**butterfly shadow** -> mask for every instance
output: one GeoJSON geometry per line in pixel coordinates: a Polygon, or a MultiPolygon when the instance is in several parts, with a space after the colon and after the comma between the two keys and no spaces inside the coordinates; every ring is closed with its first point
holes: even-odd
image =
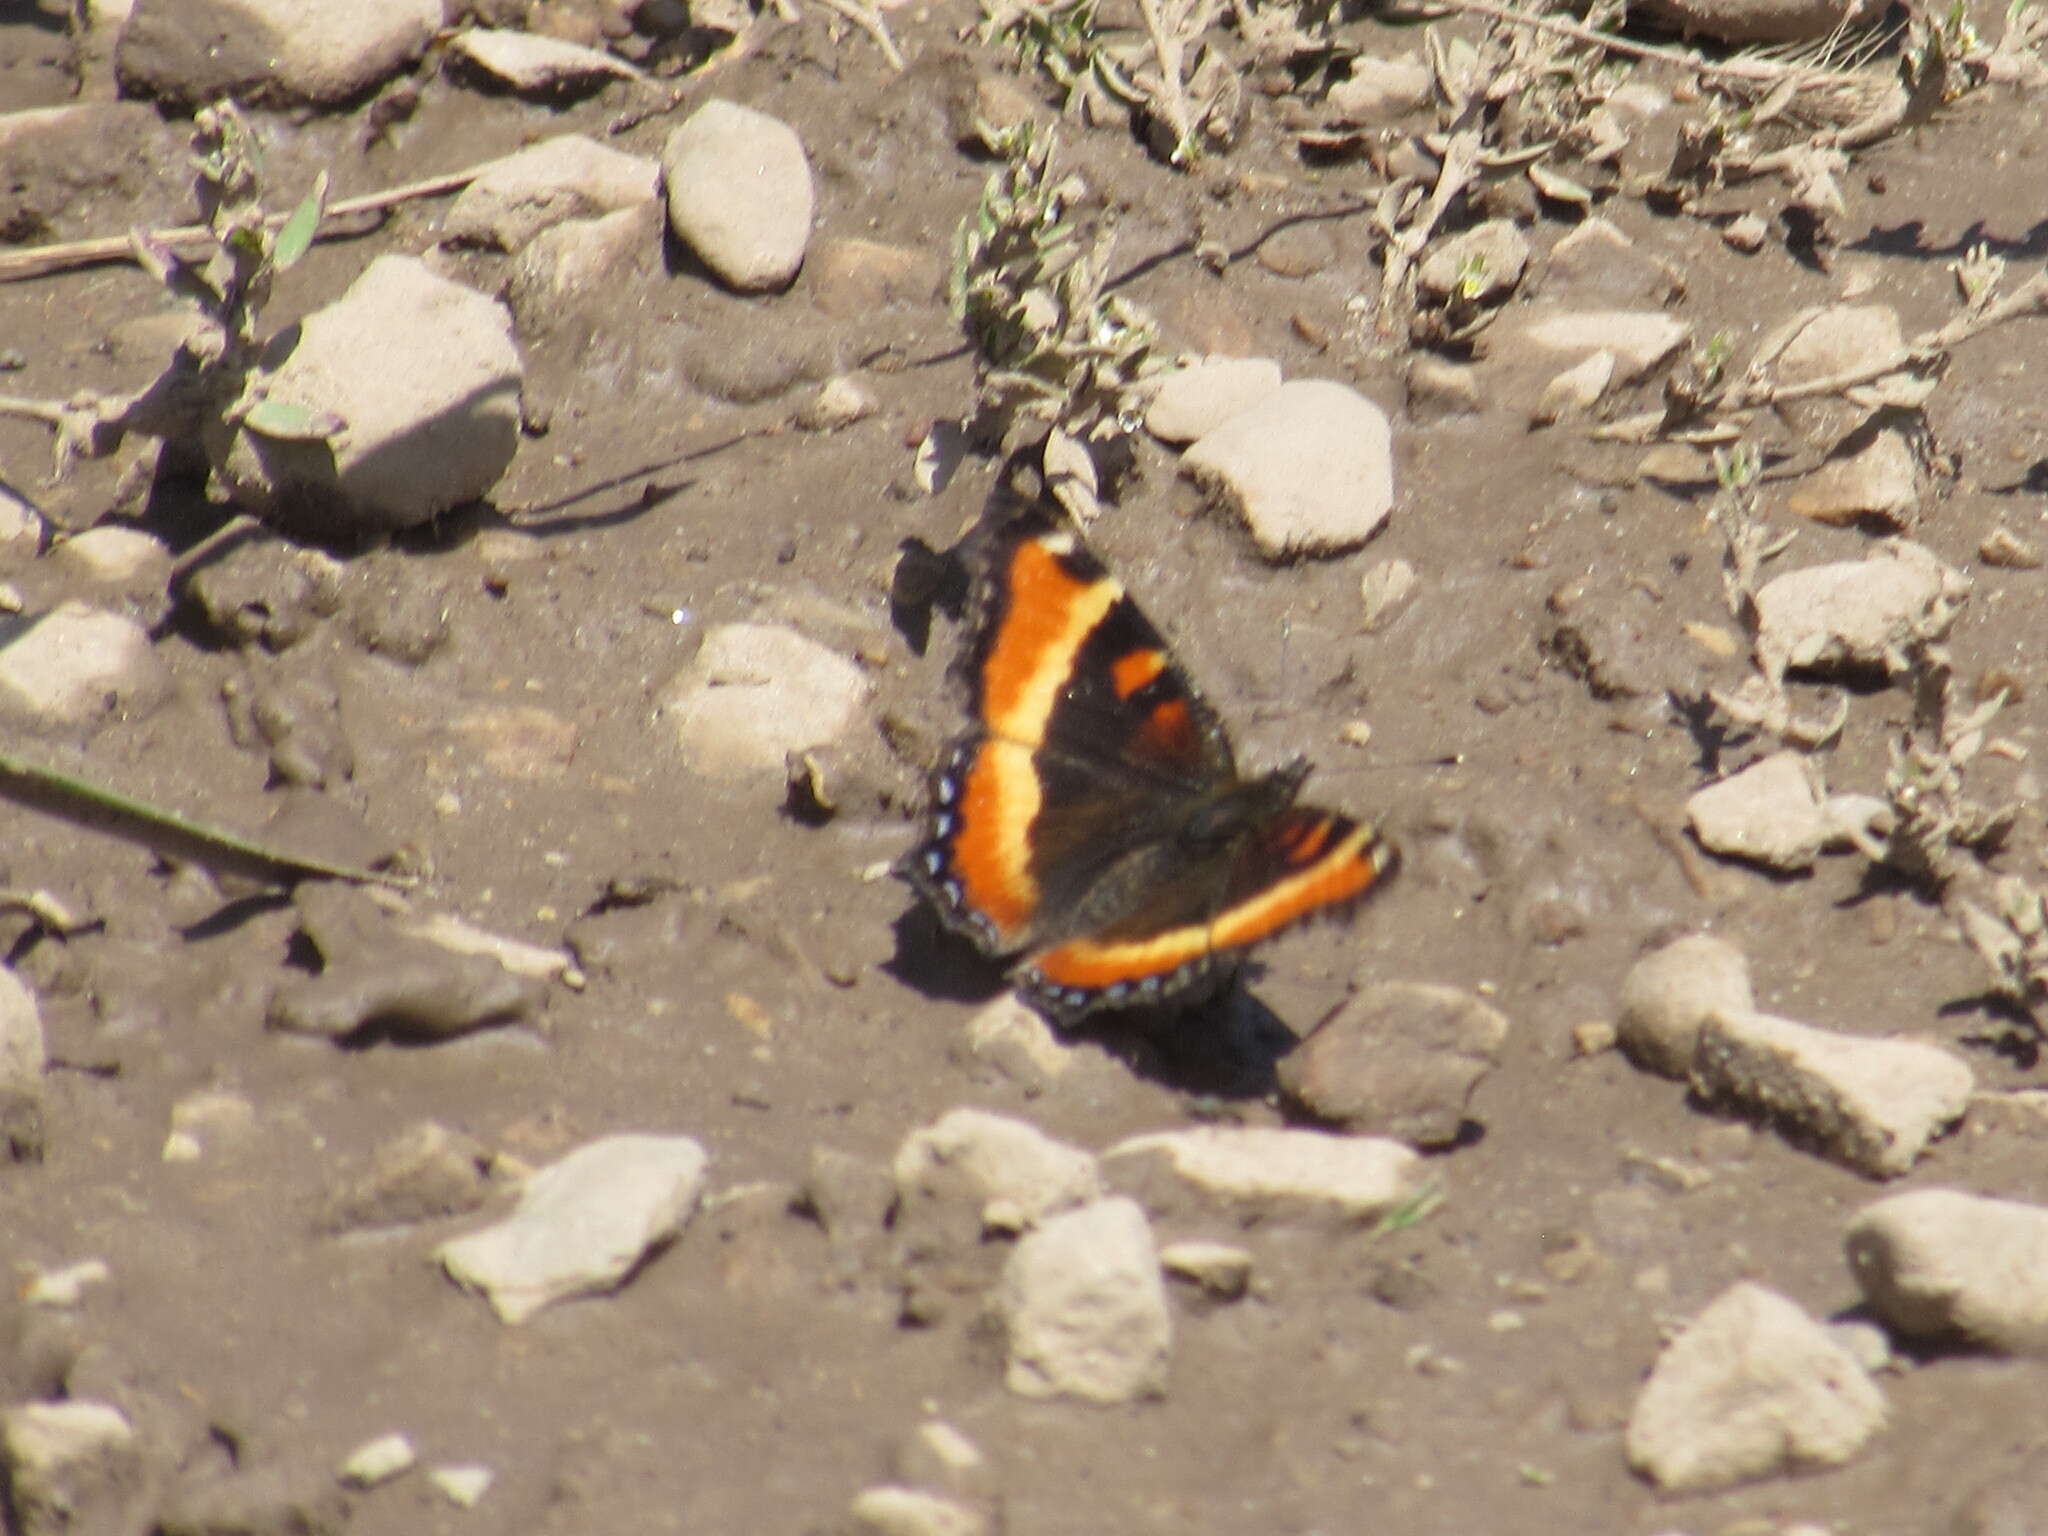
{"type": "MultiPolygon", "coordinates": [[[[1070,1027],[1052,1026],[1065,1040],[1088,1039],[1132,1072],[1176,1093],[1214,1100],[1260,1099],[1276,1090],[1278,1061],[1299,1043],[1295,1033],[1239,979],[1230,976],[1204,995],[1178,999],[1158,1006],[1097,1013],[1070,1027]]],[[[896,952],[879,968],[930,1000],[980,1005],[993,1001],[1010,988],[1004,965],[983,955],[970,941],[944,927],[922,902],[909,906],[892,924],[896,952]]]]}

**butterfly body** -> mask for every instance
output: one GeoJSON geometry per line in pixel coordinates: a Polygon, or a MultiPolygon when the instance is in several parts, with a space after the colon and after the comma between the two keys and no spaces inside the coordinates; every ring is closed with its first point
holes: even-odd
{"type": "Polygon", "coordinates": [[[968,692],[970,727],[952,746],[934,779],[927,836],[906,862],[905,873],[946,922],[992,956],[1014,958],[1013,979],[1034,1004],[1064,1024],[1094,1011],[1183,997],[1228,975],[1242,950],[1292,921],[1354,901],[1394,867],[1394,851],[1368,825],[1296,802],[1309,768],[1303,760],[1254,778],[1241,777],[1224,727],[1133,599],[1069,528],[1044,511],[1032,509],[984,531],[967,645],[958,664],[968,692]]]}

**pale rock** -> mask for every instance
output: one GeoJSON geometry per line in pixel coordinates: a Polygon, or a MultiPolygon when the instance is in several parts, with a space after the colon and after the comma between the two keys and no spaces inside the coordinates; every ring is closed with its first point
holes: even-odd
{"type": "Polygon", "coordinates": [[[1016,1232],[1039,1224],[1052,1214],[1096,1200],[1103,1192],[1099,1168],[1093,1155],[1052,1139],[1024,1121],[972,1108],[957,1108],[906,1138],[895,1157],[894,1170],[901,1220],[915,1221],[921,1207],[963,1203],[974,1211],[982,1230],[1016,1232]]]}
{"type": "Polygon", "coordinates": [[[1880,667],[1893,675],[1907,668],[1907,651],[1916,643],[1941,639],[1948,631],[1972,587],[1970,579],[1919,544],[1892,538],[1861,561],[1825,564],[1788,572],[1766,583],[1757,595],[1759,666],[1774,677],[1796,667],[1821,672],[1880,667]]]}
{"type": "Polygon", "coordinates": [[[1470,302],[1485,303],[1502,299],[1520,283],[1529,259],[1529,242],[1510,219],[1491,219],[1441,241],[1416,268],[1417,287],[1427,297],[1441,303],[1455,296],[1470,302]]]}
{"type": "Polygon", "coordinates": [[[1653,370],[1684,345],[1692,330],[1687,323],[1658,311],[1606,310],[1598,311],[1550,312],[1525,321],[1520,336],[1542,349],[1581,358],[1603,350],[1614,355],[1621,383],[1633,383],[1653,370]]]}
{"type": "Polygon", "coordinates": [[[1916,460],[1903,432],[1889,427],[1852,452],[1827,460],[1793,486],[1787,497],[1787,508],[1795,515],[1835,527],[1871,520],[1896,528],[1910,523],[1919,511],[1920,497],[1916,460]]]}
{"type": "Polygon", "coordinates": [[[1710,1017],[1701,1028],[1690,1079],[1696,1091],[1708,1100],[1734,1104],[1772,1119],[1788,1136],[1869,1177],[1888,1178],[1907,1173],[1931,1141],[1965,1115],[1975,1078],[1968,1064],[1945,1049],[1922,1042],[1845,1035],[1754,1012],[1722,1012],[1710,1017]]]}
{"type": "Polygon", "coordinates": [[[929,1420],[921,1424],[902,1442],[893,1460],[894,1477],[903,1485],[938,1491],[966,1501],[987,1501],[994,1493],[990,1463],[978,1447],[966,1434],[943,1420],[929,1420]]]}
{"type": "Polygon", "coordinates": [[[570,219],[541,231],[519,251],[502,290],[523,337],[543,336],[573,310],[577,298],[630,285],[637,270],[653,267],[659,247],[659,211],[651,204],[588,218],[570,219]]]}
{"type": "Polygon", "coordinates": [[[115,51],[115,65],[124,95],[154,98],[186,108],[227,97],[262,106],[299,103],[339,105],[359,96],[420,58],[444,22],[442,0],[353,0],[347,4],[309,4],[307,0],[136,0],[115,51]]]}
{"type": "Polygon", "coordinates": [[[1353,60],[1349,76],[1331,87],[1325,101],[1335,124],[1374,127],[1389,125],[1428,104],[1433,90],[1432,74],[1424,61],[1412,55],[1385,58],[1363,55],[1353,60]]]}
{"type": "Polygon", "coordinates": [[[557,1299],[609,1291],[623,1282],[651,1249],[674,1237],[695,1210],[702,1191],[707,1157],[699,1142],[681,1136],[615,1135],[587,1144],[540,1171],[527,1182],[514,1215],[501,1223],[440,1245],[435,1257],[456,1282],[485,1292],[502,1321],[517,1325],[557,1299]]]}
{"type": "Polygon", "coordinates": [[[55,546],[50,556],[54,566],[94,584],[136,594],[161,590],[170,575],[171,557],[162,541],[140,530],[104,524],[84,531],[55,546]]]}
{"type": "Polygon", "coordinates": [[[1544,386],[1531,413],[1532,423],[1546,425],[1591,411],[1608,389],[1615,375],[1616,359],[1612,352],[1601,350],[1556,375],[1544,386]]]}
{"type": "Polygon", "coordinates": [[[1897,312],[1886,304],[1836,306],[1804,314],[1788,323],[1791,334],[1787,339],[1783,330],[1766,337],[1760,348],[1768,354],[1782,340],[1773,372],[1780,385],[1800,385],[1863,371],[1893,359],[1904,360],[1904,340],[1897,312]]]}
{"type": "Polygon", "coordinates": [[[252,383],[273,402],[338,417],[344,428],[333,443],[268,437],[242,426],[215,460],[242,504],[316,531],[388,531],[411,527],[488,493],[510,463],[518,444],[523,367],[505,307],[482,294],[437,275],[417,257],[379,256],[339,300],[305,317],[296,347],[252,383]]]}
{"type": "Polygon", "coordinates": [[[2002,1354],[2048,1355],[2048,1207],[2018,1201],[1985,1197],[1950,1189],[1920,1189],[1878,1201],[1859,1212],[1848,1228],[1845,1241],[1847,1260],[1869,1308],[1894,1333],[1910,1339],[1961,1341],[2002,1354]]]}
{"type": "Polygon", "coordinates": [[[42,551],[47,532],[45,520],[31,503],[4,483],[0,483],[0,571],[20,569],[42,551]]]}
{"type": "Polygon", "coordinates": [[[1801,753],[1787,750],[1775,754],[1693,794],[1686,802],[1687,822],[1702,846],[1715,853],[1748,859],[1779,870],[1794,871],[1809,867],[1827,841],[1828,825],[1815,767],[1801,753]]]}
{"type": "Polygon", "coordinates": [[[495,1475],[489,1467],[477,1464],[452,1464],[432,1468],[427,1475],[430,1483],[455,1507],[465,1510],[473,1509],[480,1503],[495,1479],[495,1475]]]}
{"type": "Polygon", "coordinates": [[[1755,254],[1763,248],[1769,237],[1769,226],[1764,218],[1753,212],[1747,212],[1739,215],[1721,229],[1721,239],[1731,248],[1744,254],[1755,254]]]}
{"type": "Polygon", "coordinates": [[[1387,520],[1394,494],[1391,427],[1380,408],[1345,384],[1318,380],[1289,381],[1193,443],[1182,459],[1181,470],[1234,510],[1245,522],[1261,554],[1274,561],[1305,555],[1335,555],[1360,547],[1387,520]]]}
{"type": "Polygon", "coordinates": [[[1639,0],[1642,13],[1690,37],[1701,37],[1729,45],[1816,43],[1838,34],[1852,34],[1884,14],[1884,0],[1639,0]]]}
{"type": "Polygon", "coordinates": [[[244,1096],[224,1090],[203,1090],[182,1097],[171,1106],[170,1134],[188,1138],[202,1149],[225,1146],[246,1139],[257,1123],[255,1105],[244,1096]]]}
{"type": "Polygon", "coordinates": [[[1178,445],[1195,442],[1239,412],[1253,406],[1278,389],[1283,380],[1279,363],[1266,358],[1207,358],[1194,361],[1159,377],[1145,411],[1146,429],[1163,442],[1178,445]]]}
{"type": "Polygon", "coordinates": [[[2029,570],[2039,569],[2045,563],[2042,554],[2035,546],[2002,525],[1988,532],[1980,542],[1978,549],[1978,560],[1995,568],[2029,570]]]}
{"type": "Polygon", "coordinates": [[[74,1308],[82,1302],[87,1287],[106,1284],[112,1277],[111,1267],[102,1259],[89,1259],[53,1270],[39,1271],[21,1291],[22,1300],[28,1305],[60,1309],[74,1308]]]}
{"type": "Polygon", "coordinates": [[[517,251],[543,230],[572,219],[585,219],[658,203],[661,167],[654,158],[621,152],[577,133],[554,137],[485,165],[456,198],[443,218],[441,239],[517,251]]]}
{"type": "Polygon", "coordinates": [[[1860,794],[1825,795],[1815,760],[1789,751],[1776,754],[1694,794],[1687,802],[1688,822],[1702,846],[1717,854],[1745,858],[1783,871],[1807,869],[1820,850],[1854,844],[1869,848],[1895,812],[1882,797],[1860,794]]]}
{"type": "Polygon", "coordinates": [[[46,1065],[45,1038],[36,997],[10,968],[0,964],[0,1161],[38,1161],[44,1151],[43,1078],[46,1065]]]}
{"type": "Polygon", "coordinates": [[[1355,1135],[1383,1135],[1421,1147],[1444,1147],[1458,1140],[1473,1090],[1497,1063],[1510,1026],[1504,1015],[1462,989],[1417,983],[1389,982],[1366,987],[1338,1006],[1278,1063],[1278,1082],[1283,1094],[1322,1123],[1355,1135]]]}
{"type": "Polygon", "coordinates": [[[662,155],[669,219],[675,234],[724,282],[745,293],[786,287],[801,266],[810,236],[814,205],[812,173],[803,145],[793,129],[773,117],[719,98],[709,99],[669,136],[662,155]]]}
{"type": "Polygon", "coordinates": [[[1405,399],[1409,414],[1417,423],[1429,423],[1479,412],[1482,404],[1478,370],[1470,364],[1458,363],[1426,353],[1419,353],[1410,360],[1405,379],[1405,399]]]}
{"type": "MultiPolygon", "coordinates": [[[[1884,304],[1841,304],[1825,308],[1803,310],[1759,339],[1754,356],[1774,360],[1770,377],[1781,387],[1808,385],[1830,379],[1871,376],[1873,371],[1905,367],[1907,352],[1897,312],[1884,304]]],[[[1869,408],[1832,390],[1783,404],[1775,408],[1812,444],[1830,447],[1868,422],[1869,408]]]]}
{"type": "Polygon", "coordinates": [[[1695,1493],[1721,1489],[1781,1472],[1843,1465],[1881,1429],[1886,1411],[1882,1395],[1853,1357],[1793,1302],[1757,1284],[1742,1282],[1720,1295],[1665,1348],[1631,1410],[1624,1437],[1630,1466],[1666,1493],[1695,1493]]]}
{"type": "Polygon", "coordinates": [[[998,1300],[1009,1338],[1008,1387],[1026,1397],[1073,1396],[1100,1403],[1119,1403],[1164,1392],[1173,1329],[1149,1226],[1141,1208],[1132,1199],[1110,1198],[1057,1214],[1019,1240],[1004,1269],[998,1300]]]}
{"type": "Polygon", "coordinates": [[[961,1035],[970,1057],[987,1063],[1030,1092],[1040,1091],[1067,1073],[1074,1065],[1076,1050],[1062,1041],[1042,1015],[1011,992],[1005,992],[970,1017],[961,1035]]]}
{"type": "Polygon", "coordinates": [[[449,53],[517,93],[554,96],[596,88],[613,79],[640,79],[640,72],[622,60],[600,50],[557,39],[509,29],[474,28],[458,33],[449,44],[449,53]]]}
{"type": "Polygon", "coordinates": [[[1389,1139],[1334,1136],[1317,1131],[1260,1127],[1201,1126],[1185,1130],[1145,1134],[1125,1139],[1103,1155],[1113,1180],[1128,1173],[1142,1180],[1149,1164],[1163,1162],[1181,1181],[1208,1196],[1230,1204],[1281,1214],[1304,1214],[1367,1222],[1384,1215],[1414,1195],[1423,1181],[1422,1159],[1413,1149],[1389,1139]]]}
{"type": "Polygon", "coordinates": [[[813,396],[797,413],[797,424],[808,431],[821,432],[837,431],[874,415],[880,408],[880,402],[871,386],[858,374],[836,374],[824,381],[813,396]]]}
{"type": "Polygon", "coordinates": [[[0,621],[0,717],[14,714],[43,729],[87,725],[110,713],[144,714],[169,692],[169,675],[143,628],[129,618],[69,600],[22,629],[0,621]]]}
{"type": "Polygon", "coordinates": [[[778,789],[786,784],[789,755],[833,742],[851,726],[870,694],[870,684],[858,666],[842,654],[784,626],[739,623],[717,626],[706,635],[697,655],[670,684],[661,707],[690,770],[714,778],[771,780],[778,789]]]}
{"type": "Polygon", "coordinates": [[[1255,1263],[1251,1253],[1236,1245],[1212,1241],[1190,1240],[1167,1244],[1161,1248],[1159,1256],[1162,1269],[1168,1274],[1190,1282],[1209,1294],[1223,1300],[1237,1300],[1247,1293],[1255,1263]]]}
{"type": "Polygon", "coordinates": [[[375,1487],[401,1476],[417,1463],[417,1454],[409,1438],[402,1433],[392,1432],[366,1442],[350,1453],[339,1469],[339,1478],[350,1486],[366,1489],[375,1487]]]}
{"type": "Polygon", "coordinates": [[[1715,1013],[1748,1013],[1755,1008],[1748,961],[1742,950],[1729,941],[1706,933],[1679,937],[1638,960],[1624,980],[1615,1030],[1618,1044],[1636,1066],[1669,1078],[1685,1079],[1690,1073],[1701,1027],[1715,1013]]]}
{"type": "Polygon", "coordinates": [[[8,1530],[23,1536],[58,1536],[62,1533],[115,1532],[142,1528],[133,1504],[140,1493],[144,1471],[139,1440],[125,1415],[108,1403],[84,1399],[24,1402],[0,1410],[0,1467],[7,1490],[8,1530]]]}
{"type": "Polygon", "coordinates": [[[1362,626],[1369,634],[1387,628],[1410,605],[1420,590],[1420,579],[1412,564],[1399,558],[1379,562],[1367,570],[1361,580],[1362,626]]]}
{"type": "Polygon", "coordinates": [[[567,976],[571,963],[569,955],[560,948],[523,942],[485,929],[450,913],[432,913],[406,923],[403,931],[458,955],[487,955],[514,975],[536,980],[561,980],[567,976]]]}
{"type": "Polygon", "coordinates": [[[850,1502],[849,1511],[855,1530],[862,1536],[985,1536],[990,1529],[987,1517],[978,1510],[942,1494],[896,1485],[881,1485],[863,1490],[850,1502]]]}

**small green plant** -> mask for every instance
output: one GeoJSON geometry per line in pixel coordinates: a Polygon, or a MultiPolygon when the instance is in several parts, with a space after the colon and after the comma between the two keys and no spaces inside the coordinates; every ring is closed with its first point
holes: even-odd
{"type": "Polygon", "coordinates": [[[201,443],[224,441],[238,424],[273,438],[331,437],[343,425],[331,416],[264,399],[249,383],[263,346],[258,326],[274,275],[296,263],[312,245],[324,210],[328,179],[323,171],[299,207],[281,221],[266,217],[262,206],[261,149],[236,105],[227,100],[199,111],[194,120],[196,196],[215,245],[204,263],[190,263],[165,244],[138,230],[129,237],[137,263],[196,311],[199,321],[155,381],[133,396],[110,398],[87,392],[64,402],[0,399],[0,411],[43,420],[55,429],[55,475],[62,476],[77,458],[99,458],[116,451],[130,433],[201,443]]]}
{"type": "Polygon", "coordinates": [[[1106,290],[1115,229],[1105,221],[1084,229],[1078,209],[1087,189],[1079,177],[1056,171],[1056,135],[1027,126],[984,132],[1004,160],[985,186],[980,205],[958,230],[950,287],[951,306],[977,356],[977,427],[1000,437],[1018,423],[1058,431],[1088,446],[1134,429],[1135,385],[1153,368],[1154,325],[1140,310],[1106,290]]]}
{"type": "Polygon", "coordinates": [[[1426,1219],[1444,1204],[1445,1198],[1440,1180],[1431,1179],[1380,1218],[1373,1230],[1375,1236],[1387,1235],[1411,1229],[1426,1219]]]}

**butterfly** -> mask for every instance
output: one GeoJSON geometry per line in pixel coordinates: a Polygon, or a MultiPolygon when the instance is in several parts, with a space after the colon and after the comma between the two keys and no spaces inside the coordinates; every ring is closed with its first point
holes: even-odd
{"type": "Polygon", "coordinates": [[[1011,980],[1028,1001],[1063,1027],[1099,1010],[1191,1000],[1227,980],[1244,950],[1291,923],[1356,901],[1395,869],[1397,850],[1368,824],[1296,801],[1310,768],[1303,758],[1257,777],[1242,777],[1223,723],[1173,657],[1165,638],[1071,526],[1040,504],[985,525],[968,550],[979,566],[958,673],[966,685],[971,724],[946,753],[933,779],[925,836],[900,868],[945,923],[990,956],[1011,961],[1011,980]]]}

